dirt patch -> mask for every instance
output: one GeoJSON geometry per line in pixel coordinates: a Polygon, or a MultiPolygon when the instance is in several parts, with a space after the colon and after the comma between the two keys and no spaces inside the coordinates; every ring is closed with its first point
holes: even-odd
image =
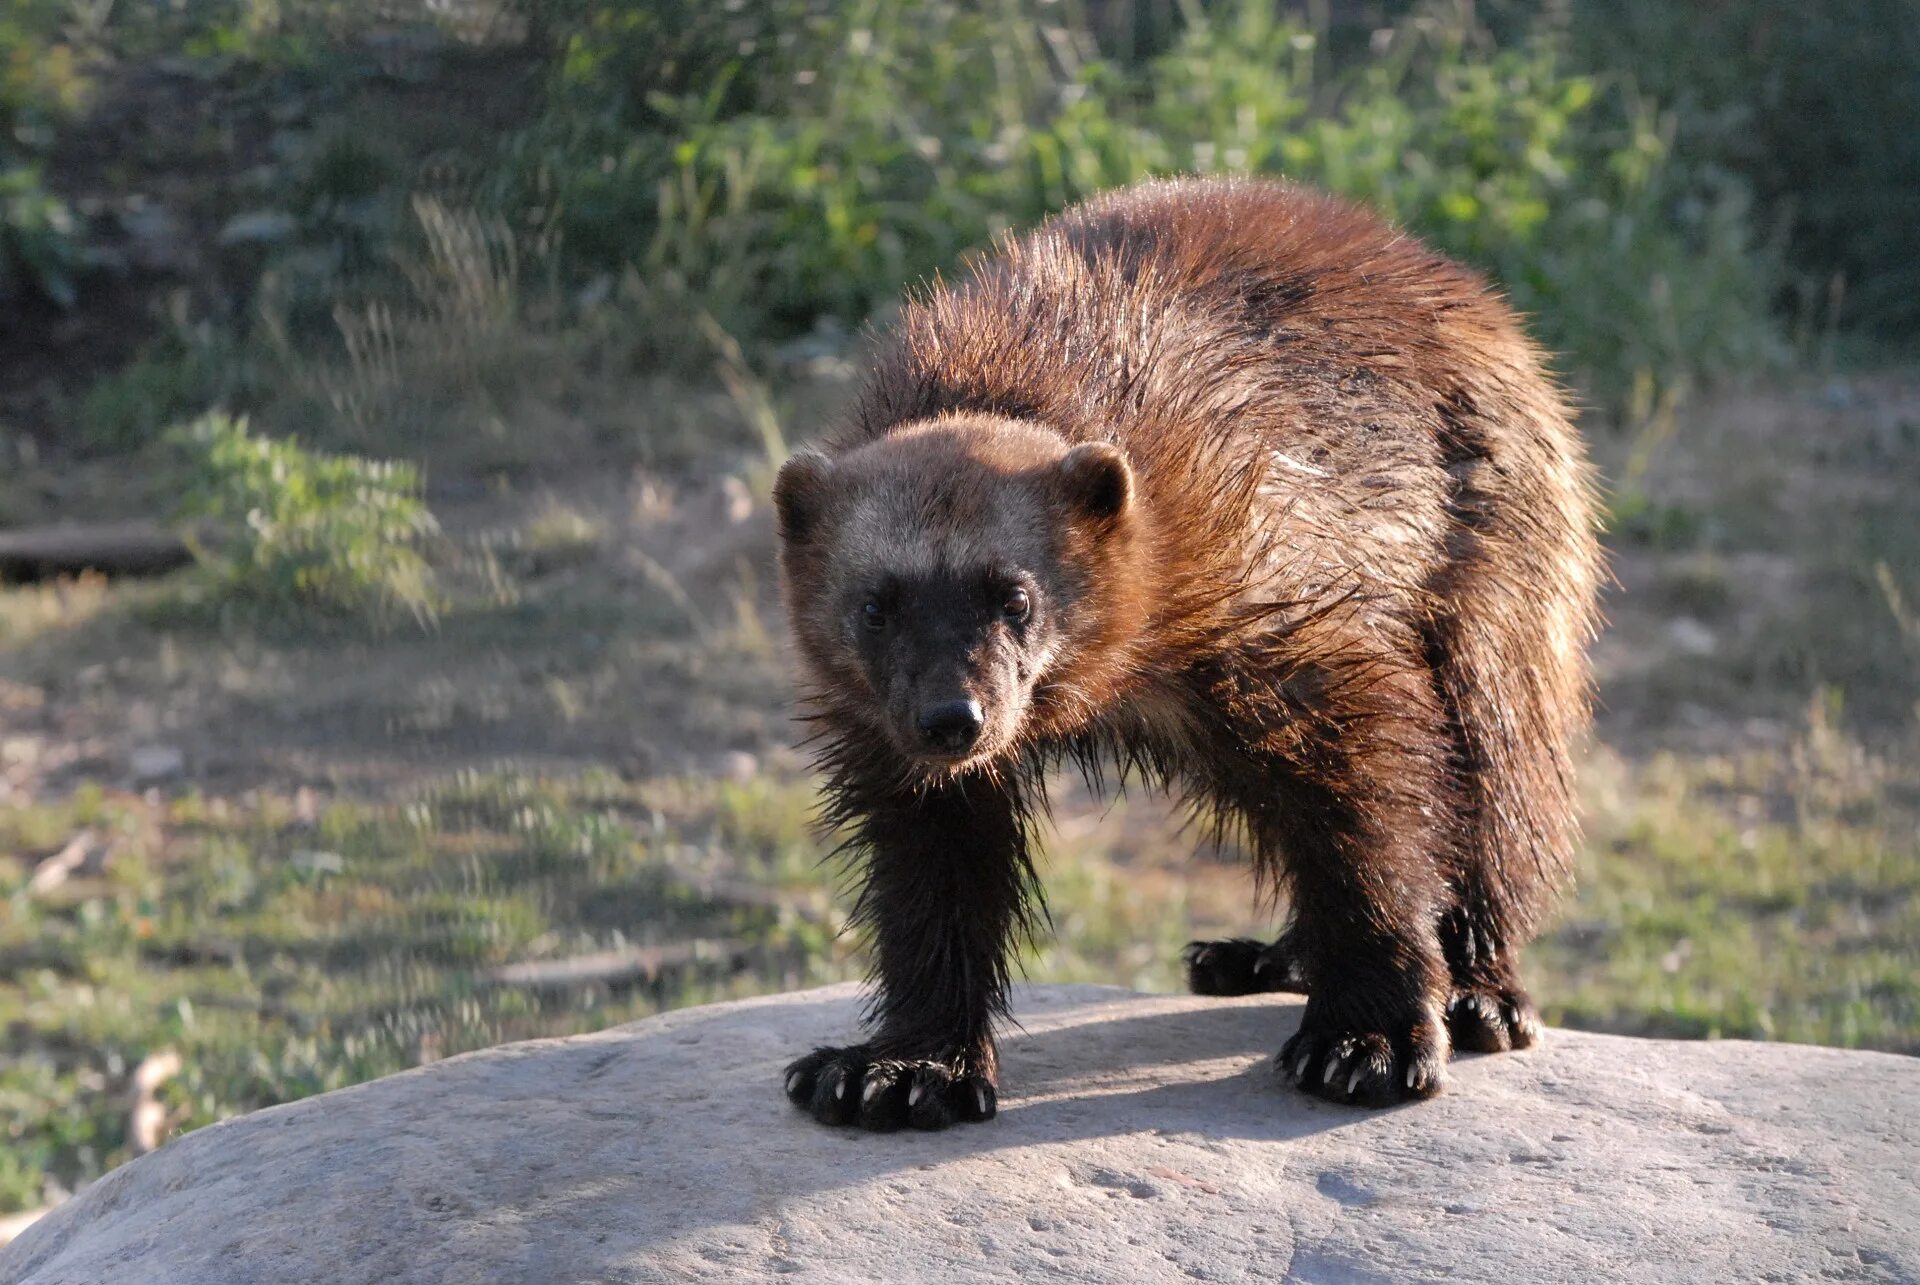
{"type": "Polygon", "coordinates": [[[1698,404],[1660,441],[1598,443],[1620,519],[1609,545],[1618,585],[1606,602],[1610,622],[1597,651],[1601,698],[1600,736],[1621,751],[1640,756],[1665,747],[1712,754],[1783,744],[1816,691],[1827,688],[1844,700],[1846,724],[1881,744],[1910,737],[1920,685],[1920,638],[1907,637],[1888,587],[1911,604],[1920,587],[1920,376],[1890,372],[1724,395],[1698,404]]]}

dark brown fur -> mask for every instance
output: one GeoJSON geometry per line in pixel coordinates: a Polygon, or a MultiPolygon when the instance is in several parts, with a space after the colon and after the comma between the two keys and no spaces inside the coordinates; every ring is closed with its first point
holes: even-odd
{"type": "Polygon", "coordinates": [[[876,973],[870,1044],[818,1051],[790,1068],[788,1093],[825,1122],[932,1127],[993,1114],[993,1023],[1005,1014],[1009,950],[1041,915],[1029,851],[1046,769],[1064,757],[1164,780],[1248,842],[1262,883],[1286,889],[1294,920],[1278,943],[1195,943],[1187,959],[1196,991],[1307,990],[1307,1013],[1280,1061],[1303,1088],[1374,1105],[1438,1091],[1449,1046],[1494,1050],[1531,1043],[1538,1027],[1516,960],[1567,875],[1576,823],[1569,753],[1587,718],[1598,559],[1592,482],[1564,401],[1509,309],[1479,279],[1357,208],[1287,185],[1197,180],[1146,184],[1072,209],[907,305],[846,431],[784,469],[778,489],[789,609],[820,734],[832,821],[845,828],[864,877],[856,918],[873,934],[876,973]],[[924,535],[941,566],[975,556],[1037,568],[1035,635],[975,630],[957,680],[995,693],[974,759],[917,761],[879,693],[903,708],[927,688],[925,649],[865,662],[848,618],[848,581],[924,535]]]}

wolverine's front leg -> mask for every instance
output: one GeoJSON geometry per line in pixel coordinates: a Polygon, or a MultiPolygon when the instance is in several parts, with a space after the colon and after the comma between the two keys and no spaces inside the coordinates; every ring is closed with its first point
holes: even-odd
{"type": "Polygon", "coordinates": [[[865,857],[855,920],[870,936],[873,955],[872,991],[867,1012],[873,1038],[862,1045],[820,1048],[789,1066],[785,1081],[788,1097],[823,1123],[889,1130],[907,1126],[931,1130],[995,1115],[997,1067],[992,1025],[1005,1014],[1013,937],[1029,925],[1039,906],[1029,854],[1027,812],[1015,787],[972,775],[936,784],[875,791],[853,785],[835,791],[865,857]]]}

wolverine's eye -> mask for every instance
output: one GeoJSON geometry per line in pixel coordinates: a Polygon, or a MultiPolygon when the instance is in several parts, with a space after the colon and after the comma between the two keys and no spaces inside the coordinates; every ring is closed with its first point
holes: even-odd
{"type": "Polygon", "coordinates": [[[861,613],[863,624],[869,631],[878,632],[886,628],[887,620],[885,612],[877,601],[869,600],[864,605],[861,613]]]}
{"type": "Polygon", "coordinates": [[[1031,611],[1031,605],[1029,595],[1025,589],[1015,588],[1007,596],[1002,605],[1003,615],[1010,621],[1017,623],[1027,619],[1031,611]]]}

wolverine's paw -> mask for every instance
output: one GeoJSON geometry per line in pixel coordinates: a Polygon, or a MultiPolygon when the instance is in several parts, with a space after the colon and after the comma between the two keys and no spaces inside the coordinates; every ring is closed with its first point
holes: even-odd
{"type": "Polygon", "coordinates": [[[1247,938],[1191,942],[1182,952],[1190,991],[1197,995],[1232,996],[1270,992],[1307,992],[1300,962],[1287,937],[1268,945],[1247,938]]]}
{"type": "Polygon", "coordinates": [[[928,1130],[991,1119],[997,1112],[997,1092],[991,1079],[957,1059],[916,1059],[879,1056],[868,1045],[842,1048],[820,1048],[790,1064],[785,1073],[785,1090],[790,1100],[825,1125],[855,1125],[873,1131],[891,1131],[906,1127],[928,1130]]]}
{"type": "Polygon", "coordinates": [[[1448,1050],[1446,1039],[1436,1022],[1412,1022],[1405,1031],[1396,1033],[1362,1031],[1315,1019],[1311,1009],[1300,1030],[1285,1044],[1275,1059],[1277,1070],[1297,1087],[1333,1101],[1373,1107],[1389,1106],[1404,1100],[1431,1097],[1442,1091],[1448,1050]]]}
{"type": "Polygon", "coordinates": [[[1493,1053],[1529,1047],[1540,1040],[1542,1025],[1538,1012],[1524,989],[1475,984],[1456,987],[1447,1004],[1447,1023],[1453,1046],[1460,1051],[1493,1053]]]}

